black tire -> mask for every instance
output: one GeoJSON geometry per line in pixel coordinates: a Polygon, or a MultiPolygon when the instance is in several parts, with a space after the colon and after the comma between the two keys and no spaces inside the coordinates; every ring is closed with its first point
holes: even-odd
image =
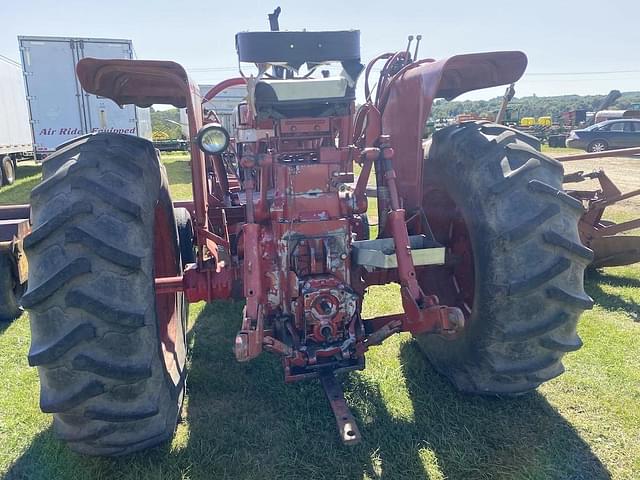
{"type": "Polygon", "coordinates": [[[16,170],[14,161],[9,156],[5,156],[2,160],[2,185],[12,185],[15,181],[15,174],[16,170]]]}
{"type": "Polygon", "coordinates": [[[607,142],[603,140],[595,140],[588,145],[587,150],[589,152],[599,152],[608,150],[609,147],[607,142]]]}
{"type": "Polygon", "coordinates": [[[11,258],[7,253],[0,255],[0,322],[8,322],[20,317],[23,312],[20,301],[24,288],[24,284],[20,284],[17,277],[17,268],[11,258]]]}
{"type": "Polygon", "coordinates": [[[437,370],[446,376],[462,391],[483,394],[519,394],[533,389],[563,372],[562,356],[581,347],[581,342],[576,332],[576,324],[582,311],[593,306],[583,287],[584,270],[594,254],[580,243],[577,226],[584,207],[562,191],[563,168],[560,163],[540,153],[537,139],[500,125],[474,122],[449,127],[437,132],[425,146],[424,184],[425,188],[424,207],[435,237],[453,250],[466,241],[472,252],[469,257],[459,256],[453,265],[433,268],[422,274],[420,280],[426,292],[437,294],[442,303],[461,307],[467,316],[465,329],[455,336],[423,335],[417,337],[417,342],[437,370]]]}
{"type": "Polygon", "coordinates": [[[43,164],[43,180],[31,193],[32,232],[24,241],[30,268],[29,287],[21,302],[30,313],[32,340],[28,363],[38,367],[41,387],[40,406],[44,412],[53,413],[55,431],[73,450],[90,455],[122,455],[156,445],[172,437],[178,417],[185,388],[186,330],[186,304],[182,294],[155,296],[153,277],[179,275],[181,270],[176,226],[165,171],[157,158],[151,142],[128,135],[96,134],[71,144],[51,155],[43,164]],[[169,312],[176,323],[169,326],[163,321],[163,312],[169,312]],[[160,251],[166,260],[158,261],[160,251]]]}
{"type": "Polygon", "coordinates": [[[196,262],[196,255],[193,226],[191,216],[186,208],[175,208],[174,211],[177,227],[182,261],[183,269],[188,264],[196,262]]]}

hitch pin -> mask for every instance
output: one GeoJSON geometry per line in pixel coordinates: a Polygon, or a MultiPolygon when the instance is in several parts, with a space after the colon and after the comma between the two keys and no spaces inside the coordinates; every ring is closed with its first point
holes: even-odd
{"type": "Polygon", "coordinates": [[[416,37],[416,42],[414,54],[413,61],[417,61],[417,58],[420,42],[422,38],[422,35],[418,34],[416,37]]]}

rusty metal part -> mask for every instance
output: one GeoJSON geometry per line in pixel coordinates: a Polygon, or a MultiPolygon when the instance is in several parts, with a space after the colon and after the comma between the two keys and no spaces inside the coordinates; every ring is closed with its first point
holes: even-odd
{"type": "Polygon", "coordinates": [[[9,206],[0,206],[0,255],[9,257],[10,261],[13,266],[14,280],[20,284],[25,284],[28,279],[28,261],[23,249],[23,240],[31,232],[31,226],[29,218],[30,213],[30,209],[29,205],[11,205],[9,206]]]}
{"type": "Polygon", "coordinates": [[[623,157],[640,155],[640,147],[635,147],[633,148],[611,150],[607,150],[600,152],[590,152],[582,154],[575,154],[556,156],[554,157],[557,161],[564,162],[597,158],[610,157],[623,157]]]}
{"type": "MultiPolygon", "coordinates": [[[[591,266],[596,268],[628,265],[640,261],[640,237],[624,235],[620,236],[614,236],[640,227],[640,218],[620,223],[611,222],[603,219],[607,207],[617,203],[640,195],[640,188],[623,194],[603,170],[587,173],[580,171],[565,176],[565,184],[577,183],[587,180],[597,180],[600,185],[600,190],[567,190],[568,194],[582,202],[586,209],[579,222],[579,231],[582,243],[593,251],[594,256],[591,266]]],[[[640,151],[640,149],[628,149],[640,151]]]]}
{"type": "Polygon", "coordinates": [[[326,395],[335,417],[341,441],[346,445],[355,445],[361,443],[361,436],[356,421],[345,400],[343,391],[336,378],[332,372],[326,372],[320,375],[320,380],[324,391],[326,395]]]}
{"type": "Polygon", "coordinates": [[[30,205],[25,204],[23,205],[4,205],[0,206],[0,220],[26,219],[30,218],[30,205]]]}
{"type": "Polygon", "coordinates": [[[590,247],[594,252],[594,257],[591,266],[595,268],[621,266],[627,265],[640,262],[640,236],[633,236],[622,235],[620,236],[601,236],[593,238],[590,243],[590,247]]]}

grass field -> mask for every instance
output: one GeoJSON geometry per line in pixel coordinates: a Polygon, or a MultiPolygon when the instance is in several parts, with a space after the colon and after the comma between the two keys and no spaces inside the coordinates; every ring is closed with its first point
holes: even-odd
{"type": "MultiPolygon", "coordinates": [[[[310,479],[609,479],[640,479],[640,266],[609,269],[587,277],[587,290],[597,305],[583,316],[578,327],[585,347],[565,357],[566,373],[533,393],[514,399],[478,398],[459,394],[426,363],[409,336],[400,334],[368,353],[368,369],[348,375],[344,380],[346,394],[359,423],[364,440],[361,445],[347,449],[338,443],[333,417],[317,382],[283,385],[279,360],[266,354],[247,364],[236,363],[231,348],[240,320],[242,304],[192,304],[190,320],[191,359],[184,418],[171,444],[121,459],[100,459],[78,456],[52,437],[51,416],[41,413],[38,406],[38,381],[36,369],[28,368],[26,358],[30,340],[27,314],[11,324],[0,325],[0,368],[2,383],[0,398],[0,476],[11,479],[310,479]]],[[[39,171],[36,165],[20,165],[17,184],[0,190],[0,204],[28,202],[28,190],[38,182],[39,171]]],[[[188,164],[185,156],[165,156],[175,198],[190,197],[188,164]]],[[[401,307],[392,286],[374,288],[365,303],[365,316],[396,311],[401,307]]],[[[622,160],[610,172],[614,179],[640,185],[640,161],[622,160]]],[[[637,209],[633,206],[614,209],[611,216],[625,219],[637,209]]],[[[607,162],[582,163],[578,169],[589,170],[607,162]]]]}

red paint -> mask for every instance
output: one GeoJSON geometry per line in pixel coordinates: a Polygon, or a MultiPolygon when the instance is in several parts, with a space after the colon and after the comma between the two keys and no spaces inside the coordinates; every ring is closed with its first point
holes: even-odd
{"type": "MultiPolygon", "coordinates": [[[[258,356],[263,349],[282,356],[286,382],[317,377],[321,371],[363,369],[365,350],[398,331],[449,334],[464,327],[459,301],[451,294],[454,281],[463,286],[465,301],[473,303],[473,260],[471,246],[463,221],[453,218],[453,237],[448,240],[451,253],[465,258],[444,278],[442,268],[414,267],[409,244],[407,223],[418,229],[414,212],[432,199],[422,191],[422,129],[435,97],[452,97],[469,90],[514,82],[523,73],[527,58],[518,52],[464,55],[440,61],[426,60],[412,62],[407,52],[381,54],[365,69],[367,103],[356,113],[353,103],[345,116],[285,118],[248,118],[250,109],[245,107],[243,121],[228,152],[236,154],[243,174],[227,176],[221,156],[205,158],[198,148],[191,148],[193,200],[183,204],[192,214],[198,250],[198,260],[181,277],[176,273],[168,246],[170,233],[159,228],[155,235],[156,287],[164,348],[169,353],[175,336],[173,300],[181,289],[190,301],[230,298],[240,281],[247,304],[235,345],[235,355],[241,362],[258,356]],[[368,179],[374,169],[378,186],[380,235],[393,238],[398,269],[369,271],[351,263],[353,234],[363,235],[362,220],[354,214],[366,212],[368,179]],[[366,286],[392,282],[400,282],[404,314],[363,321],[359,315],[366,286]],[[375,93],[368,87],[368,77],[376,60],[385,60],[375,93]],[[353,161],[363,163],[362,174],[354,188],[353,161]],[[239,141],[254,133],[255,141],[239,141]]],[[[202,100],[183,68],[173,62],[157,62],[89,59],[80,62],[77,72],[85,90],[125,103],[171,103],[188,109],[190,134],[193,139],[203,122],[200,105],[229,87],[246,83],[243,78],[233,78],[213,87],[202,100]]],[[[158,225],[167,220],[156,212],[158,225]]],[[[432,221],[441,229],[437,214],[432,221]]]]}

